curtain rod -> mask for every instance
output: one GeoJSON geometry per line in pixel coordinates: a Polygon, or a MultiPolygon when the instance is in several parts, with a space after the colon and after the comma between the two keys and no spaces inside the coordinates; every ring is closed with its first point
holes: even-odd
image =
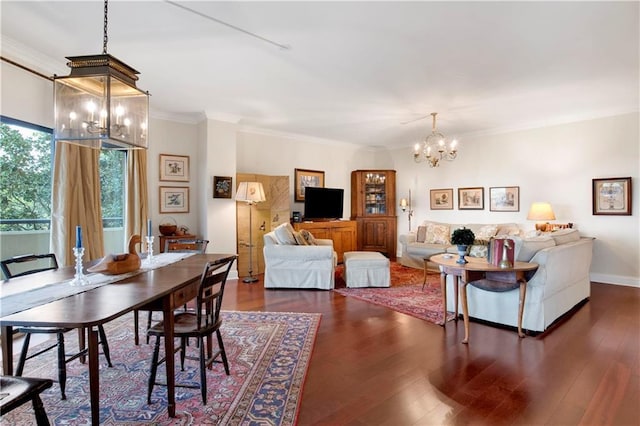
{"type": "Polygon", "coordinates": [[[3,56],[0,56],[1,60],[20,68],[36,75],[42,78],[46,79],[50,81],[53,81],[53,77],[50,77],[43,74],[24,65],[18,63],[3,56]]]}

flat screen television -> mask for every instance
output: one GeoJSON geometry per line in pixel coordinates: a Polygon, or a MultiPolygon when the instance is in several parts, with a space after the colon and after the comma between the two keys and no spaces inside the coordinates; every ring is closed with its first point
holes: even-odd
{"type": "Polygon", "coordinates": [[[336,188],[305,187],[304,216],[305,220],[318,220],[322,219],[326,220],[341,219],[343,215],[343,206],[344,190],[336,188]]]}

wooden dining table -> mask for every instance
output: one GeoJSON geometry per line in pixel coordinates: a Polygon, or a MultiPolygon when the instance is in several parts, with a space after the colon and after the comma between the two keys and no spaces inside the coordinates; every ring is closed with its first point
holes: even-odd
{"type": "MultiPolygon", "coordinates": [[[[10,310],[10,306],[3,306],[0,315],[3,373],[7,375],[13,375],[13,327],[20,326],[85,328],[88,332],[88,361],[90,388],[90,397],[92,424],[100,424],[99,397],[98,327],[136,309],[162,311],[164,320],[168,413],[170,417],[175,417],[175,372],[173,328],[173,318],[172,311],[195,297],[204,267],[209,262],[224,262],[236,254],[195,254],[171,264],[155,269],[145,270],[138,274],[121,280],[17,312],[5,315],[10,310]]],[[[58,283],[73,278],[75,267],[65,267],[54,271],[49,271],[7,280],[2,283],[2,296],[49,284],[58,283]]]]}

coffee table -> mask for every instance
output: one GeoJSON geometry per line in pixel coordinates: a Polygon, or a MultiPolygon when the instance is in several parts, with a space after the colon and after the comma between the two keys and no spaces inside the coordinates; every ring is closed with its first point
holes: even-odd
{"type": "MultiPolygon", "coordinates": [[[[444,319],[442,325],[446,324],[446,275],[452,275],[454,280],[454,289],[458,294],[458,283],[461,279],[462,285],[461,298],[462,302],[465,333],[463,343],[467,344],[469,340],[469,320],[467,296],[467,285],[472,285],[486,291],[507,291],[518,288],[520,292],[518,316],[518,336],[523,338],[522,323],[526,293],[526,273],[534,271],[539,267],[536,263],[521,262],[515,261],[512,268],[501,268],[489,263],[484,258],[464,257],[469,263],[461,264],[457,263],[458,256],[450,256],[446,254],[437,254],[428,259],[439,266],[441,273],[441,284],[444,307],[444,319]]],[[[457,296],[456,298],[456,318],[457,316],[457,296]]]]}

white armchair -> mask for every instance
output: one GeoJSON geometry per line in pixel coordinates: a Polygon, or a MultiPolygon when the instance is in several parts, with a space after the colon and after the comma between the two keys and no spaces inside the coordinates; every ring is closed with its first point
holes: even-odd
{"type": "Polygon", "coordinates": [[[321,289],[326,290],[334,289],[335,284],[335,267],[337,263],[337,256],[333,248],[333,241],[329,239],[315,239],[317,245],[280,244],[274,231],[264,234],[264,247],[263,251],[265,263],[264,288],[271,288],[321,289]]]}

